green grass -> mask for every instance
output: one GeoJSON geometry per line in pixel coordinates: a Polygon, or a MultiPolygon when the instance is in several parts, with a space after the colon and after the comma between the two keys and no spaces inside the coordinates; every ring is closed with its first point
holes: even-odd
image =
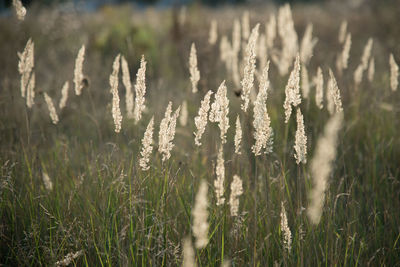
{"type": "MultiPolygon", "coordinates": [[[[388,29],[387,35],[376,37],[374,52],[377,72],[373,83],[364,80],[358,92],[353,91],[352,73],[358,63],[359,56],[350,56],[350,71],[338,79],[344,105],[344,123],[339,135],[338,151],[329,183],[321,222],[315,226],[310,223],[304,211],[299,213],[301,207],[307,208],[311,188],[310,163],[316,143],[329,117],[327,110],[315,107],[313,95],[301,103],[308,140],[308,163],[300,168],[295,163],[293,146],[296,127],[293,113],[288,125],[284,124],[283,104],[284,90],[288,77],[280,77],[272,62],[270,76],[272,85],[267,104],[274,134],[273,153],[255,158],[252,152],[252,105],[247,115],[240,111],[240,101],[233,92],[234,87],[218,57],[218,48],[211,48],[206,45],[208,25],[200,19],[202,15],[210,16],[204,8],[189,9],[188,24],[177,32],[168,12],[150,13],[164,23],[151,25],[148,18],[144,22],[129,21],[130,16],[141,12],[109,9],[86,15],[77,22],[79,31],[69,28],[57,20],[54,26],[39,34],[42,24],[33,20],[41,13],[37,10],[13,31],[15,20],[2,18],[0,37],[5,49],[10,49],[0,61],[5,68],[1,70],[0,145],[1,186],[0,191],[0,263],[9,266],[53,265],[71,252],[83,250],[83,255],[72,262],[79,266],[148,266],[181,265],[182,239],[191,235],[191,212],[201,179],[209,183],[209,244],[203,249],[195,251],[198,266],[219,266],[228,258],[233,266],[368,266],[396,266],[400,264],[400,185],[399,92],[390,91],[387,60],[391,48],[399,60],[399,47],[384,46],[387,40],[400,40],[400,35],[393,35],[395,29],[388,29]],[[209,89],[216,90],[222,79],[227,79],[230,125],[224,150],[226,174],[225,181],[225,199],[229,200],[230,186],[234,173],[242,177],[244,193],[240,198],[240,217],[230,217],[229,205],[217,206],[213,187],[219,139],[217,124],[208,124],[199,149],[194,144],[194,117],[205,92],[209,89]],[[16,52],[22,50],[28,36],[34,36],[37,90],[48,91],[54,99],[58,99],[63,81],[72,79],[74,57],[82,43],[72,39],[87,40],[87,55],[84,71],[92,82],[79,98],[71,90],[67,108],[61,112],[59,125],[52,125],[42,95],[38,93],[32,110],[27,109],[20,95],[16,52]],[[108,77],[114,56],[119,52],[119,46],[128,59],[133,82],[142,52],[148,59],[146,113],[137,126],[124,117],[121,134],[115,134],[111,113],[108,77]],[[169,98],[175,108],[187,99],[190,119],[186,128],[178,124],[171,159],[163,163],[159,154],[153,151],[150,171],[141,171],[138,164],[141,142],[146,126],[154,113],[155,119],[154,139],[158,141],[158,126],[169,98]],[[202,79],[198,95],[191,94],[187,65],[191,41],[197,42],[202,79]],[[281,201],[284,202],[293,239],[291,252],[284,251],[280,226],[281,201]],[[243,129],[242,156],[234,154],[234,122],[239,112],[243,129]],[[53,184],[53,191],[47,191],[42,180],[42,171],[48,172],[53,184]],[[55,30],[71,33],[62,39],[55,30]],[[96,32],[104,26],[104,33],[96,32]]],[[[319,43],[315,48],[309,71],[311,78],[320,64],[327,78],[327,68],[334,65],[334,56],[340,48],[334,46],[340,21],[327,27],[326,23],[336,17],[334,12],[319,24],[317,15],[311,17],[319,43]]],[[[358,55],[369,35],[357,28],[349,14],[349,24],[354,40],[363,39],[351,49],[358,55]]],[[[293,16],[300,22],[305,20],[300,13],[306,7],[296,7],[293,16]]],[[[215,11],[223,18],[232,18],[232,14],[223,9],[215,11]]],[[[221,20],[221,30],[229,34],[231,25],[221,20]]],[[[124,88],[120,85],[121,107],[124,116],[124,88]]],[[[386,12],[385,22],[390,16],[390,9],[381,8],[386,12]]],[[[254,10],[254,18],[260,17],[262,12],[254,10]]],[[[370,17],[356,18],[367,23],[370,17]]]]}

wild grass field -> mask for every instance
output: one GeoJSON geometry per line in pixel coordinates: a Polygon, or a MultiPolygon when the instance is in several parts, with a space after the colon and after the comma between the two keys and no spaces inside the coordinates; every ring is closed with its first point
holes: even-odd
{"type": "Polygon", "coordinates": [[[72,9],[29,7],[23,21],[14,16],[0,18],[0,158],[1,172],[0,195],[0,262],[2,266],[371,266],[400,266],[400,92],[397,66],[400,62],[399,5],[372,2],[355,9],[331,3],[287,6],[261,5],[211,8],[195,5],[177,9],[137,9],[131,6],[106,6],[94,12],[80,12],[72,9]],[[60,104],[64,90],[65,106],[60,104]],[[62,90],[66,81],[69,89],[62,90]]]}

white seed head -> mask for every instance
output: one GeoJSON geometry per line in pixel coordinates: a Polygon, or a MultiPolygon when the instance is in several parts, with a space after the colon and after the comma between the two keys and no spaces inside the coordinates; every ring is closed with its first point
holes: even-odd
{"type": "Polygon", "coordinates": [[[61,96],[62,94],[59,104],[59,109],[61,110],[66,107],[66,105],[68,97],[69,86],[69,82],[67,81],[66,81],[63,86],[61,92],[61,96]]]}
{"type": "Polygon", "coordinates": [[[122,81],[126,90],[125,99],[126,106],[127,116],[129,119],[133,118],[134,98],[133,92],[132,91],[132,87],[129,69],[128,63],[124,56],[121,56],[122,79],[122,81]]]}
{"type": "Polygon", "coordinates": [[[197,55],[196,48],[194,43],[192,43],[189,60],[189,64],[190,78],[192,85],[192,92],[194,93],[198,92],[198,88],[197,88],[199,80],[200,80],[200,73],[198,69],[197,62],[197,55]]]}
{"type": "Polygon", "coordinates": [[[239,207],[239,196],[243,194],[242,181],[238,175],[234,175],[233,178],[233,180],[230,187],[231,189],[230,197],[229,201],[230,209],[231,216],[236,216],[238,215],[239,207]]]}
{"type": "Polygon", "coordinates": [[[115,59],[113,63],[113,70],[111,74],[110,73],[109,81],[111,88],[112,96],[112,114],[114,122],[115,128],[115,132],[118,133],[120,132],[122,125],[122,117],[119,105],[120,100],[118,92],[118,78],[120,66],[120,54],[118,54],[115,59]]]}
{"type": "Polygon", "coordinates": [[[224,204],[225,200],[224,196],[223,198],[224,192],[224,187],[225,171],[223,153],[223,146],[221,145],[219,149],[217,161],[216,170],[216,179],[214,182],[215,192],[217,201],[216,205],[219,206],[223,204],[224,204]]]}
{"type": "Polygon", "coordinates": [[[18,52],[19,61],[18,64],[18,70],[21,76],[21,96],[24,97],[26,96],[26,92],[29,81],[30,80],[33,73],[32,71],[34,67],[34,45],[33,40],[29,39],[22,53],[18,52]]]}
{"type": "Polygon", "coordinates": [[[32,108],[32,107],[34,103],[35,93],[34,89],[35,85],[35,73],[32,72],[26,88],[27,95],[26,98],[26,103],[28,108],[32,108]]]}
{"type": "Polygon", "coordinates": [[[50,117],[52,121],[53,124],[57,124],[59,120],[57,113],[52,100],[45,91],[44,93],[44,98],[48,108],[50,117]]]}
{"type": "Polygon", "coordinates": [[[243,78],[241,82],[242,88],[242,92],[241,97],[243,101],[241,107],[244,112],[246,112],[248,107],[250,93],[253,87],[255,68],[256,70],[256,46],[259,33],[259,23],[253,29],[249,38],[245,51],[244,65],[245,63],[243,78]]]}
{"type": "Polygon", "coordinates": [[[250,19],[249,12],[247,11],[245,11],[242,16],[242,35],[244,40],[245,40],[249,39],[250,33],[250,19]]]}
{"type": "Polygon", "coordinates": [[[195,254],[194,249],[193,251],[192,243],[190,237],[186,237],[183,241],[183,258],[182,267],[196,267],[195,254]]]}
{"type": "Polygon", "coordinates": [[[347,31],[347,25],[348,25],[347,21],[342,21],[340,26],[339,31],[338,39],[340,44],[344,43],[346,37],[347,31]]]}
{"type": "Polygon", "coordinates": [[[160,124],[159,139],[159,145],[158,150],[162,155],[162,161],[168,160],[171,156],[170,152],[174,146],[173,141],[175,136],[176,122],[177,119],[179,115],[180,109],[180,105],[171,117],[172,109],[172,102],[169,102],[169,103],[166,110],[165,115],[160,124]]]}
{"type": "Polygon", "coordinates": [[[340,91],[333,73],[331,69],[329,69],[329,72],[330,78],[328,82],[327,89],[328,107],[328,111],[332,114],[335,112],[341,112],[343,111],[341,98],[340,91]]]}
{"type": "Polygon", "coordinates": [[[398,86],[398,85],[399,68],[394,58],[393,54],[390,54],[389,62],[390,66],[390,83],[392,91],[396,91],[398,86]]]}
{"type": "Polygon", "coordinates": [[[208,40],[209,44],[214,45],[216,44],[218,37],[218,25],[216,20],[214,19],[211,21],[209,34],[209,38],[208,40]]]}
{"type": "Polygon", "coordinates": [[[235,149],[235,153],[240,155],[241,153],[240,149],[241,147],[242,134],[242,130],[240,122],[240,118],[238,114],[237,116],[236,123],[236,129],[234,139],[235,149]]]}
{"type": "Polygon", "coordinates": [[[140,66],[137,73],[136,78],[135,90],[136,96],[135,100],[134,117],[135,123],[136,123],[141,119],[143,110],[145,109],[145,104],[144,106],[146,89],[145,78],[146,66],[147,62],[145,60],[144,55],[142,55],[140,66]]]}
{"type": "Polygon", "coordinates": [[[74,77],[75,93],[76,95],[80,95],[84,86],[82,81],[84,76],[83,73],[83,65],[85,53],[85,45],[82,45],[82,46],[79,51],[77,57],[75,61],[74,77]]]}
{"type": "Polygon", "coordinates": [[[308,99],[309,95],[310,89],[309,77],[307,67],[303,64],[301,68],[301,87],[302,95],[304,99],[308,99]]]}
{"type": "Polygon", "coordinates": [[[281,204],[281,212],[280,216],[281,218],[281,222],[280,227],[281,225],[281,230],[283,233],[283,245],[286,250],[290,253],[292,241],[292,237],[290,229],[288,225],[288,222],[285,207],[283,201],[281,204]]]}
{"type": "Polygon", "coordinates": [[[314,47],[318,41],[318,39],[312,37],[313,26],[311,23],[307,25],[301,44],[300,49],[300,55],[301,61],[304,65],[308,64],[313,54],[313,51],[314,47]]]}
{"type": "Polygon", "coordinates": [[[294,148],[296,153],[294,155],[297,164],[301,163],[306,164],[307,160],[307,137],[305,133],[304,120],[303,116],[301,112],[300,108],[297,108],[297,128],[295,138],[295,143],[294,148]]]}
{"type": "Polygon", "coordinates": [[[264,153],[268,153],[272,152],[273,138],[273,131],[270,125],[270,119],[267,110],[266,102],[267,100],[269,85],[268,73],[269,67],[269,60],[266,66],[263,71],[262,76],[260,80],[260,86],[258,94],[255,102],[253,111],[254,115],[253,128],[254,126],[255,131],[253,134],[256,143],[252,147],[252,151],[256,156],[261,155],[261,152],[264,148],[264,153]]]}
{"type": "Polygon", "coordinates": [[[197,130],[194,134],[195,136],[195,144],[198,146],[202,145],[201,144],[200,140],[205,130],[205,128],[207,124],[208,118],[208,114],[210,107],[210,98],[213,93],[211,90],[209,90],[202,101],[201,100],[201,105],[198,112],[198,116],[195,117],[195,123],[197,130]]]}
{"type": "Polygon", "coordinates": [[[25,17],[26,13],[26,8],[25,8],[20,0],[13,0],[13,6],[15,10],[15,13],[18,19],[18,20],[23,21],[25,17]]]}
{"type": "Polygon", "coordinates": [[[373,56],[370,60],[368,70],[368,78],[369,82],[372,82],[374,78],[375,72],[375,62],[373,56]]]}
{"type": "Polygon", "coordinates": [[[369,60],[371,55],[373,44],[373,39],[371,38],[369,38],[366,45],[365,45],[361,59],[361,62],[363,70],[366,70],[368,67],[369,60]]]}
{"type": "Polygon", "coordinates": [[[226,143],[226,133],[229,127],[230,127],[229,122],[228,114],[229,112],[229,100],[227,97],[227,88],[224,80],[220,85],[215,95],[215,99],[213,104],[211,106],[210,116],[209,118],[211,122],[218,122],[218,123],[220,130],[220,135],[222,144],[226,143]]]}
{"type": "Polygon", "coordinates": [[[285,111],[285,123],[288,123],[292,110],[292,106],[296,107],[297,106],[301,103],[300,86],[300,59],[299,54],[297,54],[293,69],[289,77],[289,79],[285,89],[285,99],[283,107],[284,107],[285,111]]]}
{"type": "Polygon", "coordinates": [[[207,212],[208,204],[207,194],[208,192],[208,186],[206,182],[202,179],[197,195],[196,193],[195,203],[194,207],[192,211],[193,220],[193,224],[192,228],[193,234],[196,240],[195,243],[195,247],[198,249],[205,248],[208,243],[208,236],[209,224],[207,220],[208,218],[208,210],[207,212]]]}
{"type": "Polygon", "coordinates": [[[358,89],[358,87],[362,81],[364,69],[363,70],[363,66],[361,63],[356,69],[353,75],[353,79],[355,84],[355,88],[358,89]]]}
{"type": "Polygon", "coordinates": [[[140,153],[141,157],[139,161],[139,165],[143,171],[147,170],[150,168],[148,164],[150,160],[150,156],[152,152],[153,148],[152,146],[153,140],[154,120],[154,116],[153,116],[150,121],[147,127],[142,140],[142,149],[140,153]]]}
{"type": "Polygon", "coordinates": [[[348,66],[348,60],[350,55],[351,43],[351,35],[349,32],[346,37],[342,52],[338,56],[336,62],[336,67],[338,71],[341,74],[345,68],[346,70],[348,66]]]}
{"type": "Polygon", "coordinates": [[[315,153],[311,161],[311,173],[313,186],[310,194],[309,205],[307,212],[308,217],[313,224],[318,224],[320,220],[325,199],[325,192],[328,187],[328,179],[332,169],[332,162],[335,160],[337,151],[336,150],[338,136],[338,132],[341,127],[343,118],[343,113],[337,113],[331,117],[325,126],[323,135],[318,140],[315,153]]]}
{"type": "Polygon", "coordinates": [[[42,176],[43,182],[47,191],[51,192],[53,189],[53,184],[49,176],[46,172],[42,172],[42,176]]]}
{"type": "Polygon", "coordinates": [[[273,48],[274,45],[274,41],[276,37],[276,28],[277,30],[276,22],[276,18],[274,14],[272,14],[268,21],[267,25],[266,26],[266,41],[268,48],[273,48]]]}
{"type": "Polygon", "coordinates": [[[187,102],[185,99],[182,103],[182,108],[181,113],[179,119],[180,125],[184,127],[185,126],[187,125],[188,115],[188,111],[187,102]]]}
{"type": "Polygon", "coordinates": [[[318,67],[317,72],[317,74],[314,80],[316,86],[316,90],[315,101],[318,108],[321,109],[323,108],[324,89],[324,80],[322,70],[320,67],[318,67]]]}

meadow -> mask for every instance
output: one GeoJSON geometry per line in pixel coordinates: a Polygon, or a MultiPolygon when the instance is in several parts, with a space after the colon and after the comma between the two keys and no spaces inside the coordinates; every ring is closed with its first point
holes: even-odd
{"type": "Polygon", "coordinates": [[[4,266],[337,266],[400,266],[400,100],[398,70],[400,51],[399,5],[371,3],[358,8],[328,4],[292,5],[228,6],[213,8],[196,5],[171,9],[137,8],[130,6],[106,6],[94,12],[82,12],[68,8],[31,6],[22,20],[16,15],[0,18],[0,233],[0,264],[4,266]]]}

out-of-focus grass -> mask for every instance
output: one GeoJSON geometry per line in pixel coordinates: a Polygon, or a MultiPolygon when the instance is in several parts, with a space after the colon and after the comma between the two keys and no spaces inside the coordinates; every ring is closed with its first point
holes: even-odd
{"type": "MultiPolygon", "coordinates": [[[[11,266],[53,264],[70,252],[82,250],[84,254],[73,262],[77,265],[142,265],[181,265],[181,240],[191,234],[191,210],[200,179],[204,179],[210,184],[209,201],[210,242],[205,249],[195,251],[199,266],[219,266],[225,257],[235,266],[254,265],[316,266],[323,265],[356,266],[379,265],[394,266],[399,264],[400,187],[399,94],[389,90],[388,55],[391,51],[399,58],[399,33],[395,23],[397,7],[379,5],[377,9],[338,10],[330,6],[297,6],[293,8],[295,26],[301,38],[307,22],[314,22],[314,34],[319,38],[309,70],[311,77],[315,74],[317,66],[322,65],[325,74],[334,63],[336,53],[341,49],[337,42],[337,30],[342,19],[348,19],[353,38],[349,69],[355,70],[363,47],[369,36],[374,37],[374,55],[377,69],[374,82],[370,84],[365,80],[357,92],[353,89],[352,71],[347,72],[337,80],[343,96],[345,118],[322,219],[318,226],[311,226],[301,207],[307,207],[307,196],[311,187],[309,164],[299,169],[293,157],[293,145],[296,126],[292,119],[287,126],[283,123],[284,88],[288,77],[280,77],[273,63],[270,70],[271,87],[267,104],[274,131],[274,152],[255,159],[250,150],[252,143],[252,110],[248,115],[240,114],[244,132],[242,156],[233,154],[234,119],[240,111],[240,102],[233,92],[234,87],[218,57],[218,47],[210,47],[207,42],[210,17],[218,19],[221,33],[230,35],[233,18],[239,18],[243,10],[228,7],[214,10],[197,7],[188,8],[186,24],[178,24],[178,12],[150,10],[136,11],[124,6],[106,8],[91,14],[64,14],[54,10],[29,10],[27,20],[21,24],[12,19],[0,18],[1,57],[0,152],[1,176],[0,207],[0,263],[11,266]],[[229,214],[229,206],[216,207],[213,189],[214,172],[219,134],[217,125],[208,125],[200,148],[195,147],[192,134],[194,127],[193,120],[203,95],[208,89],[215,90],[223,79],[227,79],[231,126],[224,150],[226,172],[225,185],[227,199],[232,176],[237,173],[243,179],[244,193],[240,198],[240,217],[232,218],[229,214]],[[133,82],[142,53],[148,61],[146,76],[147,92],[146,105],[148,109],[138,125],[124,118],[122,132],[117,135],[113,132],[108,79],[114,57],[120,51],[129,61],[133,82]],[[185,99],[189,102],[189,121],[186,127],[178,126],[171,159],[163,164],[159,155],[153,152],[150,171],[142,172],[138,165],[140,142],[147,124],[154,113],[157,126],[170,99],[176,108],[185,99]],[[71,89],[68,105],[60,114],[60,122],[57,126],[51,125],[41,92],[46,91],[55,99],[59,99],[62,85],[66,80],[72,80],[75,55],[83,42],[88,48],[83,70],[91,82],[80,97],[74,96],[71,89]],[[35,72],[37,76],[37,95],[33,109],[29,111],[20,96],[17,51],[21,52],[29,36],[35,41],[35,72]],[[202,77],[199,95],[191,95],[187,65],[189,49],[193,41],[198,48],[199,66],[202,77]],[[293,239],[293,249],[288,255],[283,249],[280,225],[280,201],[285,203],[293,239]],[[41,178],[44,170],[53,180],[53,192],[46,191],[41,178]],[[257,198],[256,208],[253,197],[257,198]]],[[[312,97],[301,104],[306,124],[309,162],[317,140],[329,116],[326,110],[317,110],[312,97]]],[[[276,7],[250,8],[252,23],[265,22],[276,7]]],[[[120,89],[122,111],[124,115],[124,89],[121,84],[120,89]]],[[[158,129],[156,125],[153,139],[158,140],[158,129]]]]}

